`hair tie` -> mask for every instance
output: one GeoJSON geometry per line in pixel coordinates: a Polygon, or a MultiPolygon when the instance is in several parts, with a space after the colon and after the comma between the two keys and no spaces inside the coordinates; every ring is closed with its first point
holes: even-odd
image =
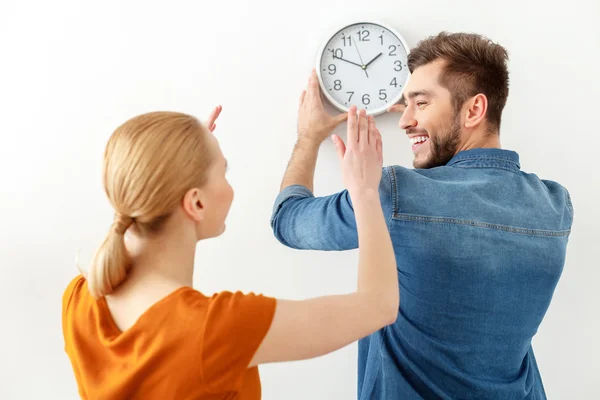
{"type": "Polygon", "coordinates": [[[115,214],[113,226],[116,233],[120,235],[124,235],[124,234],[130,226],[134,223],[134,219],[121,213],[117,212],[115,214]]]}

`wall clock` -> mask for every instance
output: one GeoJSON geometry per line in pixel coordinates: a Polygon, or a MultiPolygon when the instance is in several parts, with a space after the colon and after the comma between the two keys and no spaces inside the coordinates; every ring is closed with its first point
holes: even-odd
{"type": "Polygon", "coordinates": [[[317,73],[321,90],[332,105],[341,111],[347,112],[351,105],[356,105],[359,109],[364,108],[368,115],[377,115],[386,112],[387,108],[399,101],[409,76],[407,64],[408,46],[403,37],[392,27],[380,22],[357,22],[344,26],[328,37],[317,56],[317,73]]]}

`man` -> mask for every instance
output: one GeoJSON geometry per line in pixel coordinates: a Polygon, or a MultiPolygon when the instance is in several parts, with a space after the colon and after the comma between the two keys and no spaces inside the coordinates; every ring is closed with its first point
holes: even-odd
{"type": "MultiPolygon", "coordinates": [[[[388,110],[403,112],[399,124],[413,144],[415,170],[394,166],[385,167],[379,190],[395,250],[400,287],[400,305],[396,322],[359,342],[358,399],[546,399],[531,342],[548,308],[564,265],[567,244],[573,218],[573,210],[568,191],[557,183],[521,171],[518,153],[500,148],[499,136],[502,112],[508,95],[507,51],[479,35],[442,33],[421,42],[409,55],[410,79],[403,93],[403,101],[388,110]]],[[[354,249],[358,246],[352,204],[346,191],[317,199],[312,194],[313,176],[319,145],[347,115],[331,117],[323,110],[315,71],[301,100],[298,125],[298,140],[283,180],[281,192],[275,202],[271,224],[275,235],[282,244],[297,249],[336,250],[354,249]]]]}

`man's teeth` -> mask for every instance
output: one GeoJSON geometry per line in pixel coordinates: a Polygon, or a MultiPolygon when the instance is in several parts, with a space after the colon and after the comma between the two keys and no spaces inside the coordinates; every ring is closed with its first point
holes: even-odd
{"type": "Polygon", "coordinates": [[[428,138],[427,136],[422,136],[418,137],[414,137],[410,138],[411,142],[414,144],[421,143],[419,142],[424,142],[429,139],[428,138]]]}

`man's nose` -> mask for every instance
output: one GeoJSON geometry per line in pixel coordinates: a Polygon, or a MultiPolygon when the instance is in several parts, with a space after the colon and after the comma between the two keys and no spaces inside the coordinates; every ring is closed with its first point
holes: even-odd
{"type": "Polygon", "coordinates": [[[406,130],[407,129],[413,128],[417,126],[417,122],[412,116],[412,114],[408,108],[406,104],[396,104],[388,108],[388,112],[398,112],[403,113],[399,121],[399,127],[406,130]]]}
{"type": "Polygon", "coordinates": [[[418,123],[414,118],[406,113],[404,114],[403,114],[399,121],[399,126],[400,128],[405,130],[413,128],[416,128],[418,123]]]}

